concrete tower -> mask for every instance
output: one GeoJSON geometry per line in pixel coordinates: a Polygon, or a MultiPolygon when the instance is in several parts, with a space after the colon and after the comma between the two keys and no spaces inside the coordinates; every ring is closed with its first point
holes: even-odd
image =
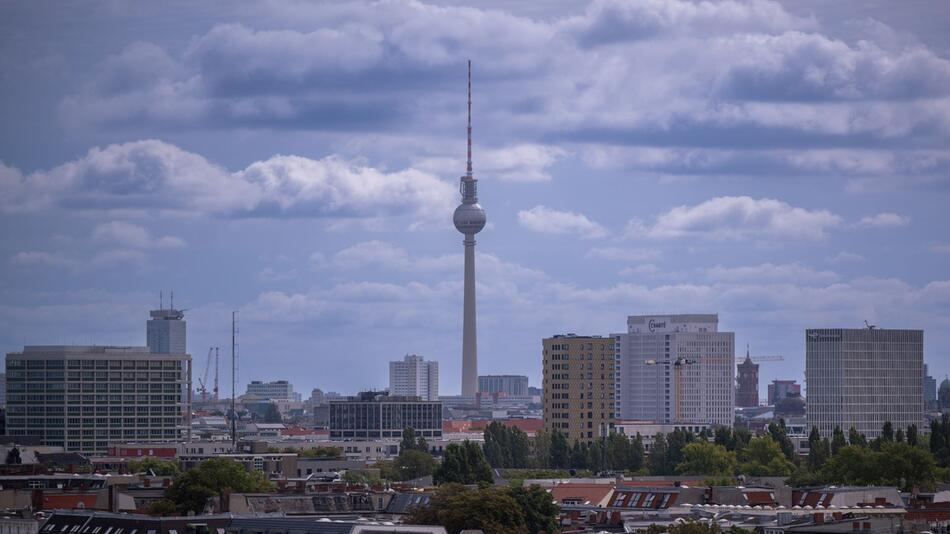
{"type": "Polygon", "coordinates": [[[456,209],[453,217],[454,225],[464,236],[464,287],[462,361],[462,381],[461,392],[463,396],[475,396],[477,391],[477,353],[474,249],[476,242],[474,236],[485,227],[486,219],[485,210],[478,204],[477,193],[477,180],[473,177],[472,158],[471,95],[471,61],[468,61],[468,89],[467,160],[466,174],[460,178],[461,203],[456,209]]]}

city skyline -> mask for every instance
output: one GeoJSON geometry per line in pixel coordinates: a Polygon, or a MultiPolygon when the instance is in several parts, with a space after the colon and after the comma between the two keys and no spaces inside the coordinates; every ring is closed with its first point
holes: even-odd
{"type": "MultiPolygon", "coordinates": [[[[774,378],[804,381],[806,328],[879,328],[924,330],[924,360],[938,382],[950,372],[950,216],[945,209],[950,193],[950,37],[938,30],[947,7],[917,3],[726,2],[701,9],[690,3],[581,2],[543,9],[466,7],[455,3],[392,3],[384,15],[359,2],[289,11],[272,4],[124,7],[65,3],[55,12],[28,3],[9,4],[0,20],[2,113],[0,153],[0,348],[6,353],[49,343],[146,346],[142,325],[162,289],[173,289],[188,322],[188,351],[200,366],[209,346],[229,347],[231,310],[239,310],[239,387],[250,380],[292,379],[296,388],[353,391],[386,385],[389,361],[411,352],[439,362],[443,395],[461,390],[462,256],[451,220],[464,147],[465,60],[472,58],[476,69],[478,175],[492,216],[478,245],[479,374],[523,374],[540,387],[540,339],[570,332],[607,335],[624,330],[627,315],[717,313],[722,331],[735,332],[735,345],[786,358],[759,368],[759,397],[774,378]]],[[[223,360],[221,396],[230,395],[230,377],[223,360]]]]}

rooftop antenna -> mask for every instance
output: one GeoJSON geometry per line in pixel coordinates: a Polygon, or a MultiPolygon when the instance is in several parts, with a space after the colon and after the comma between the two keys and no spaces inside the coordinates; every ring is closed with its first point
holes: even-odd
{"type": "Polygon", "coordinates": [[[869,324],[867,320],[864,320],[864,323],[866,327],[868,330],[872,330],[877,328],[876,325],[873,325],[869,324]]]}
{"type": "Polygon", "coordinates": [[[471,111],[472,103],[471,80],[471,60],[468,60],[468,89],[467,112],[467,159],[466,174],[469,179],[471,179],[473,175],[472,152],[472,132],[471,111]]]}
{"type": "Polygon", "coordinates": [[[174,297],[174,293],[172,290],[170,293],[170,309],[174,309],[173,299],[174,297]]]}
{"type": "Polygon", "coordinates": [[[164,291],[160,290],[160,305],[159,309],[163,309],[163,292],[164,291]]]}

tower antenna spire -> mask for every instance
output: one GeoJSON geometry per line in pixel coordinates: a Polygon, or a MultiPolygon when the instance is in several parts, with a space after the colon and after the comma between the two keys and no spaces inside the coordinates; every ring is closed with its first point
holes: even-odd
{"type": "Polygon", "coordinates": [[[466,170],[468,178],[471,178],[473,174],[472,155],[472,123],[471,118],[472,100],[471,77],[471,60],[468,60],[468,81],[467,120],[467,163],[466,170]]]}

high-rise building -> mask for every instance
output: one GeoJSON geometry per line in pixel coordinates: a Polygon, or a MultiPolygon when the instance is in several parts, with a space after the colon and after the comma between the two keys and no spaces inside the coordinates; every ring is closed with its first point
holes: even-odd
{"type": "Polygon", "coordinates": [[[509,396],[529,396],[528,377],[521,375],[483,375],[478,377],[478,392],[490,394],[502,393],[509,396]]]}
{"type": "Polygon", "coordinates": [[[614,335],[620,367],[619,381],[620,417],[626,420],[652,421],[662,423],[703,423],[713,425],[732,426],[734,421],[735,391],[735,333],[718,331],[718,314],[687,314],[658,316],[645,315],[628,317],[628,333],[614,335]]]}
{"type": "Polygon", "coordinates": [[[6,407],[6,378],[5,373],[0,373],[0,408],[6,407]]]}
{"type": "Polygon", "coordinates": [[[150,311],[150,318],[147,322],[147,344],[151,353],[162,354],[186,354],[186,324],[183,311],[169,308],[150,311]]]}
{"type": "Polygon", "coordinates": [[[937,383],[935,378],[929,375],[928,366],[924,363],[923,370],[924,376],[922,385],[923,389],[923,397],[925,409],[930,409],[936,407],[937,401],[937,383]]]}
{"type": "Polygon", "coordinates": [[[923,331],[868,328],[858,329],[809,329],[805,331],[806,355],[807,423],[809,428],[816,427],[823,437],[831,437],[835,426],[846,432],[852,427],[869,438],[879,437],[885,422],[890,422],[895,429],[915,425],[922,429],[924,411],[922,390],[923,370],[923,331]]]}
{"type": "Polygon", "coordinates": [[[616,365],[613,339],[609,337],[568,334],[555,336],[542,340],[543,380],[543,409],[545,429],[552,432],[558,430],[571,441],[581,440],[587,442],[598,439],[616,423],[616,365]]]}
{"type": "Polygon", "coordinates": [[[752,361],[748,348],[745,360],[738,365],[738,370],[736,400],[736,407],[754,407],[758,406],[758,376],[759,366],[752,361]]]}
{"type": "Polygon", "coordinates": [[[269,382],[257,381],[252,381],[247,385],[246,394],[251,395],[267,400],[299,402],[302,399],[300,393],[296,393],[293,388],[293,385],[286,380],[278,380],[269,382]]]}
{"type": "Polygon", "coordinates": [[[468,92],[467,161],[466,174],[460,178],[461,203],[454,212],[453,221],[457,230],[464,235],[463,331],[461,393],[463,397],[475,397],[477,390],[477,353],[474,249],[476,244],[475,235],[483,229],[486,223],[485,210],[478,204],[477,189],[477,180],[473,175],[472,152],[471,103],[471,61],[468,61],[468,92]]]}
{"type": "Polygon", "coordinates": [[[189,396],[191,381],[191,357],[186,354],[154,354],[144,347],[76,346],[26,346],[23,351],[6,354],[7,398],[7,433],[16,436],[38,436],[44,445],[65,447],[67,451],[105,454],[110,442],[166,442],[184,439],[188,428],[189,396]]]}
{"type": "Polygon", "coordinates": [[[773,406],[780,400],[791,397],[801,397],[801,388],[800,384],[793,380],[776,380],[767,386],[767,395],[768,405],[773,406]]]}
{"type": "Polygon", "coordinates": [[[398,440],[402,438],[403,430],[407,427],[412,428],[416,434],[430,439],[442,437],[442,403],[437,401],[423,401],[413,398],[393,396],[377,392],[364,392],[356,396],[341,400],[330,400],[329,405],[329,426],[331,439],[389,439],[398,440]]]}
{"type": "Polygon", "coordinates": [[[391,361],[389,365],[389,391],[391,395],[406,397],[418,397],[422,400],[429,401],[439,401],[439,374],[437,361],[427,361],[421,356],[407,354],[402,361],[391,361]]]}

